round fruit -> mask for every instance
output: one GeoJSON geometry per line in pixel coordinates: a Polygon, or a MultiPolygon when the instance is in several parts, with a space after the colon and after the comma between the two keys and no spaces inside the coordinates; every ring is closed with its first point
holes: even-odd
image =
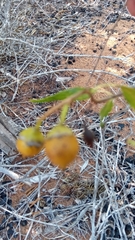
{"type": "Polygon", "coordinates": [[[45,143],[45,148],[46,154],[54,165],[55,165],[62,169],[66,168],[75,158],[79,150],[79,145],[77,140],[75,136],[70,128],[64,125],[58,125],[56,126],[48,132],[47,137],[45,143]]]}
{"type": "Polygon", "coordinates": [[[26,129],[22,131],[21,131],[16,142],[16,146],[18,151],[22,154],[23,157],[32,157],[39,153],[41,150],[43,146],[45,140],[43,135],[40,131],[39,128],[34,127],[30,127],[26,129]]]}

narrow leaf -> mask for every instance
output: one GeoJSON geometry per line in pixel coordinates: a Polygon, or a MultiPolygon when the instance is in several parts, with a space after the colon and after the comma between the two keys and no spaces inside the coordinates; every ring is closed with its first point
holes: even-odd
{"type": "Polygon", "coordinates": [[[64,123],[66,119],[67,113],[68,113],[69,105],[68,106],[67,104],[63,106],[60,116],[60,123],[63,124],[64,124],[64,123]]]}
{"type": "Polygon", "coordinates": [[[71,88],[64,90],[58,92],[58,93],[51,95],[48,96],[44,98],[38,99],[31,99],[30,102],[35,103],[42,103],[55,101],[59,100],[63,100],[68,97],[84,89],[85,88],[77,87],[75,88],[71,88]]]}
{"type": "Polygon", "coordinates": [[[123,95],[125,99],[131,107],[135,109],[135,88],[133,88],[129,87],[123,86],[121,88],[123,95]]]}
{"type": "Polygon", "coordinates": [[[112,109],[113,107],[113,101],[111,100],[107,101],[106,103],[103,107],[100,112],[100,119],[102,123],[103,118],[107,116],[112,109]]]}
{"type": "Polygon", "coordinates": [[[127,142],[127,144],[134,148],[135,148],[135,141],[131,139],[128,139],[127,142]]]}
{"type": "Polygon", "coordinates": [[[84,94],[82,95],[75,100],[81,101],[86,100],[90,98],[90,95],[88,94],[84,94]]]}
{"type": "Polygon", "coordinates": [[[101,129],[102,128],[106,127],[105,126],[105,123],[102,119],[100,122],[101,129]]]}

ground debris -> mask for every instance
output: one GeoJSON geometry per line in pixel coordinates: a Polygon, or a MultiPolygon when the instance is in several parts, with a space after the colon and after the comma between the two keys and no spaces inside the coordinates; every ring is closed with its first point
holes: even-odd
{"type": "Polygon", "coordinates": [[[0,116],[0,148],[3,152],[9,156],[15,154],[16,152],[16,147],[15,143],[16,141],[16,137],[20,130],[20,127],[15,124],[12,119],[1,113],[0,116]]]}

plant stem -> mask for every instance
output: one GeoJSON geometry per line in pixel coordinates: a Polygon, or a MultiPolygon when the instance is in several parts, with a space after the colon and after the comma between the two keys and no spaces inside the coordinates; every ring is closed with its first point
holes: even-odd
{"type": "Polygon", "coordinates": [[[118,97],[122,96],[122,93],[118,93],[120,94],[112,95],[111,96],[98,100],[95,99],[91,93],[91,99],[94,103],[98,104],[99,103],[103,103],[111,99],[114,99],[118,97]]]}
{"type": "Polygon", "coordinates": [[[83,94],[85,93],[89,94],[90,97],[93,103],[94,102],[95,104],[102,103],[103,103],[111,99],[112,99],[122,96],[122,93],[121,93],[114,95],[109,96],[109,97],[98,100],[95,99],[91,90],[93,89],[84,89],[80,91],[81,92],[76,93],[69,97],[65,99],[56,105],[54,106],[42,115],[41,116],[37,121],[36,123],[36,127],[38,128],[46,118],[55,112],[60,109],[65,105],[69,105],[69,107],[71,103],[83,94]]]}
{"type": "MultiPolygon", "coordinates": [[[[71,96],[70,97],[65,99],[61,102],[54,106],[45,113],[42,115],[41,116],[37,121],[36,126],[39,127],[41,125],[42,121],[43,121],[49,116],[55,112],[60,109],[65,105],[69,105],[80,96],[85,93],[87,92],[88,94],[88,89],[86,92],[86,89],[83,89],[83,90],[71,96]]],[[[91,95],[89,91],[90,97],[91,95]]]]}
{"type": "Polygon", "coordinates": [[[69,104],[68,106],[67,104],[63,106],[62,109],[60,116],[60,124],[64,124],[65,123],[68,112],[69,108],[69,104]]]}

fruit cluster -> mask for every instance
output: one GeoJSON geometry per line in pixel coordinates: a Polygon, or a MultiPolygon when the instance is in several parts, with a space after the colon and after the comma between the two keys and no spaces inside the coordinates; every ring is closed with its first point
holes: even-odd
{"type": "Polygon", "coordinates": [[[78,153],[79,149],[79,145],[75,135],[74,134],[70,128],[62,124],[59,124],[49,131],[46,137],[41,133],[39,127],[30,127],[26,129],[21,132],[20,133],[16,142],[16,146],[18,150],[22,155],[24,157],[32,157],[39,153],[42,149],[44,149],[46,154],[52,163],[62,169],[65,169],[75,158],[78,153]]]}

